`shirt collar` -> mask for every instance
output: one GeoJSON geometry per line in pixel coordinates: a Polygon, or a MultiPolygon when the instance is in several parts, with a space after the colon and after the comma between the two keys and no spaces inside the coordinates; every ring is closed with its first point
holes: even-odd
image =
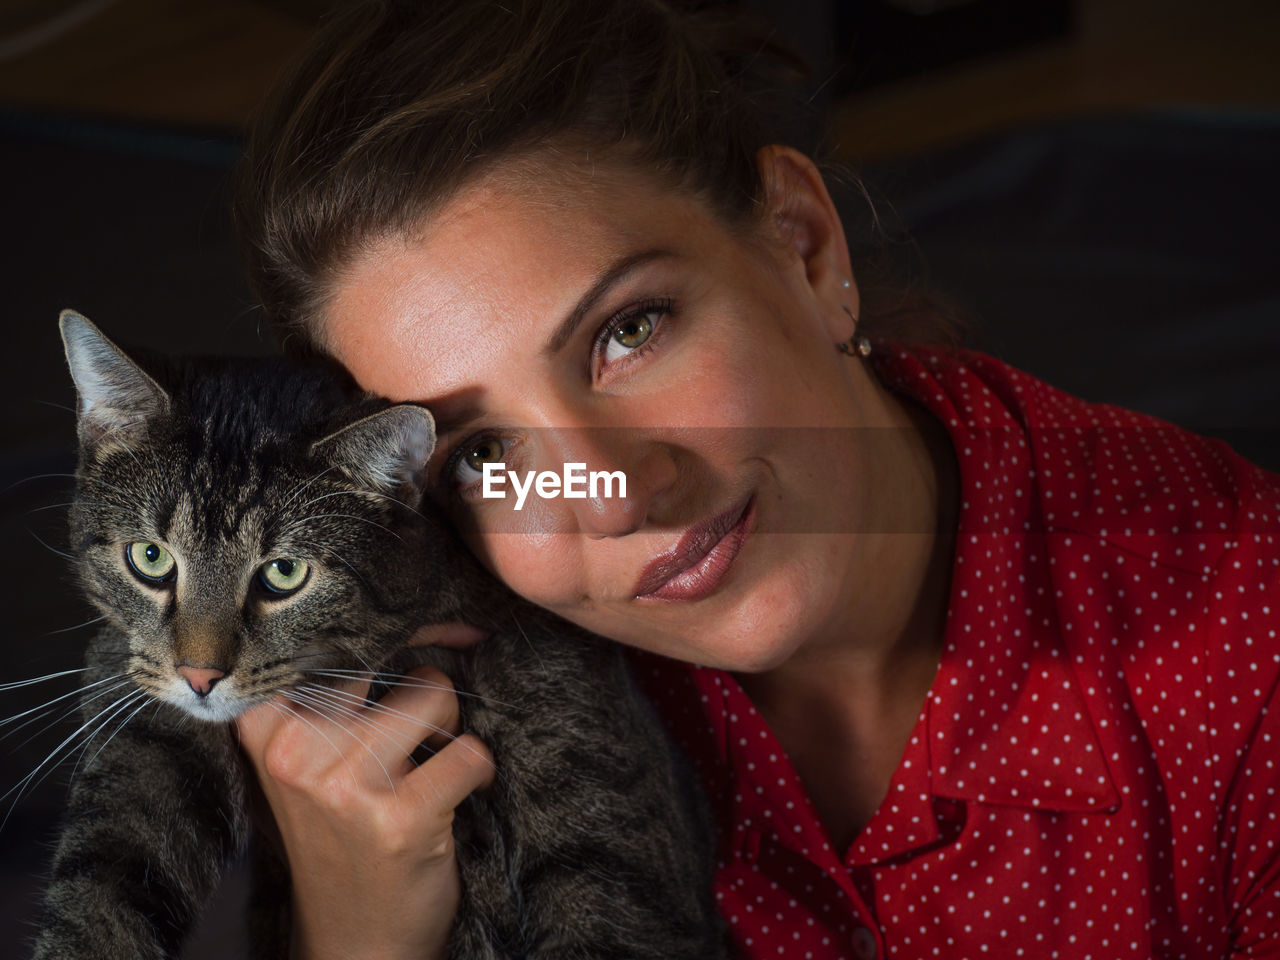
{"type": "Polygon", "coordinates": [[[1028,379],[995,360],[977,354],[895,350],[877,361],[877,370],[886,386],[905,393],[939,418],[949,432],[960,471],[961,506],[943,656],[921,717],[927,735],[931,789],[935,796],[1051,811],[1089,811],[1118,807],[1119,798],[1067,652],[1057,609],[1039,499],[1043,480],[1036,478],[1028,436],[1029,416],[1022,396],[1028,379]]]}

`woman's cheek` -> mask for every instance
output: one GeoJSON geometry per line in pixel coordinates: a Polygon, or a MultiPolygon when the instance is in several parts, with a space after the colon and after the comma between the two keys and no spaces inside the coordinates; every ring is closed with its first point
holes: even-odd
{"type": "Polygon", "coordinates": [[[755,361],[734,345],[712,342],[696,353],[690,362],[681,364],[678,375],[663,385],[663,424],[672,427],[689,428],[758,426],[761,422],[759,393],[763,384],[762,373],[755,361]]]}
{"type": "Polygon", "coordinates": [[[496,508],[481,533],[470,538],[468,544],[489,570],[515,592],[538,605],[561,611],[584,595],[585,585],[580,545],[581,535],[565,531],[562,518],[557,516],[554,506],[557,501],[539,499],[531,494],[519,513],[509,506],[496,508]]]}

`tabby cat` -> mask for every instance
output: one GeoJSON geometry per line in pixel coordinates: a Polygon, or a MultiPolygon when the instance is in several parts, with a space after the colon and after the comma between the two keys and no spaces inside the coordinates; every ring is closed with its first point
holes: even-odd
{"type": "Polygon", "coordinates": [[[317,704],[336,679],[377,665],[384,683],[421,662],[438,667],[458,685],[464,726],[491,747],[497,772],[493,785],[464,801],[454,822],[464,892],[449,950],[453,958],[701,958],[725,955],[711,890],[712,846],[700,799],[624,667],[618,648],[524,605],[484,573],[425,500],[423,467],[435,443],[433,419],[424,408],[368,398],[334,367],[284,360],[178,359],[127,355],[82,316],[65,310],[60,325],[78,397],[79,462],[70,529],[80,583],[107,623],[90,645],[81,711],[90,739],[72,784],[34,953],[41,960],[175,957],[227,865],[249,847],[255,875],[249,926],[258,958],[288,956],[288,872],[276,847],[253,828],[254,777],[235,743],[230,719],[286,690],[317,704]],[[466,652],[403,646],[417,626],[458,618],[496,632],[466,652]]]}

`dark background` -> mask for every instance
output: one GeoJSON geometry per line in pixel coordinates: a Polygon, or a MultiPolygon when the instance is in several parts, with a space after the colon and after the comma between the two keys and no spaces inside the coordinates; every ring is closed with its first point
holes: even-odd
{"type": "MultiPolygon", "coordinates": [[[[832,157],[863,175],[887,228],[889,250],[903,272],[948,294],[975,323],[971,343],[1079,395],[1133,407],[1224,438],[1248,457],[1280,470],[1280,264],[1274,236],[1280,215],[1274,172],[1280,168],[1280,72],[1274,53],[1280,6],[1272,2],[1163,0],[900,0],[752,0],[816,66],[812,96],[830,118],[832,157]]],[[[226,211],[228,176],[246,116],[290,54],[304,41],[322,4],[301,0],[92,0],[0,0],[0,182],[3,186],[0,483],[0,570],[7,615],[0,652],[0,684],[77,666],[93,614],[78,598],[59,554],[73,453],[72,395],[55,327],[58,309],[74,306],[121,338],[172,350],[253,352],[271,348],[239,269],[226,211]]],[[[0,800],[0,956],[19,956],[69,764],[19,799],[0,800]]],[[[64,720],[23,745],[58,713],[0,741],[0,793],[14,786],[75,728],[64,720]]],[[[234,894],[207,922],[190,956],[230,958],[238,953],[234,894]]],[[[0,692],[0,717],[12,716],[74,687],[57,680],[0,692]]],[[[854,243],[868,244],[866,205],[847,187],[841,195],[854,243]]]]}

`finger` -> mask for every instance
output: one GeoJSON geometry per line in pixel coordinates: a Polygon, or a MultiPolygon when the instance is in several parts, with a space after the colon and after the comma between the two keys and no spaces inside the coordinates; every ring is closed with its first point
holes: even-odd
{"type": "Polygon", "coordinates": [[[332,766],[336,760],[349,766],[348,753],[363,754],[357,737],[350,730],[350,716],[356,714],[354,709],[333,710],[333,706],[340,703],[363,704],[373,678],[370,674],[358,680],[345,681],[331,701],[317,697],[313,691],[291,688],[237,718],[237,725],[249,756],[261,780],[273,780],[296,785],[306,782],[311,776],[332,766]],[[355,752],[351,748],[353,739],[357,741],[355,752]]]}
{"type": "MultiPolygon", "coordinates": [[[[233,720],[239,741],[244,748],[251,756],[260,757],[270,741],[276,737],[282,728],[296,722],[295,712],[299,710],[299,704],[289,699],[286,693],[282,693],[243,712],[233,720]]],[[[363,694],[358,692],[361,686],[360,681],[347,684],[353,695],[360,695],[363,699],[363,694]]],[[[366,678],[363,682],[363,690],[367,692],[369,682],[366,678]]]]}
{"type": "Polygon", "coordinates": [[[490,634],[474,626],[455,621],[445,623],[428,625],[418,629],[409,640],[408,646],[438,646],[456,649],[467,649],[485,638],[490,634]]]}
{"type": "Polygon", "coordinates": [[[432,758],[406,775],[403,782],[414,789],[419,796],[436,800],[451,811],[475,790],[489,785],[497,774],[489,748],[474,735],[468,733],[460,736],[444,747],[432,758]]]}
{"type": "Polygon", "coordinates": [[[297,781],[304,767],[306,758],[313,755],[307,742],[312,733],[302,728],[297,706],[283,696],[277,696],[241,714],[234,722],[238,738],[264,788],[270,791],[271,781],[297,781]]]}
{"type": "Polygon", "coordinates": [[[437,669],[421,666],[411,671],[381,700],[371,704],[357,706],[354,701],[347,701],[346,709],[353,718],[348,730],[360,739],[368,749],[370,756],[386,769],[403,768],[408,765],[410,756],[422,742],[440,737],[450,741],[460,731],[460,719],[457,699],[449,678],[437,669]]]}
{"type": "Polygon", "coordinates": [[[256,763],[260,759],[267,744],[286,717],[272,702],[264,702],[242,713],[233,721],[238,739],[243,749],[256,763]]]}
{"type": "Polygon", "coordinates": [[[405,685],[397,687],[378,704],[419,718],[421,724],[415,729],[406,730],[406,736],[416,736],[415,746],[425,743],[433,751],[454,740],[461,732],[461,719],[459,703],[452,680],[437,669],[424,665],[410,670],[405,685]]]}

